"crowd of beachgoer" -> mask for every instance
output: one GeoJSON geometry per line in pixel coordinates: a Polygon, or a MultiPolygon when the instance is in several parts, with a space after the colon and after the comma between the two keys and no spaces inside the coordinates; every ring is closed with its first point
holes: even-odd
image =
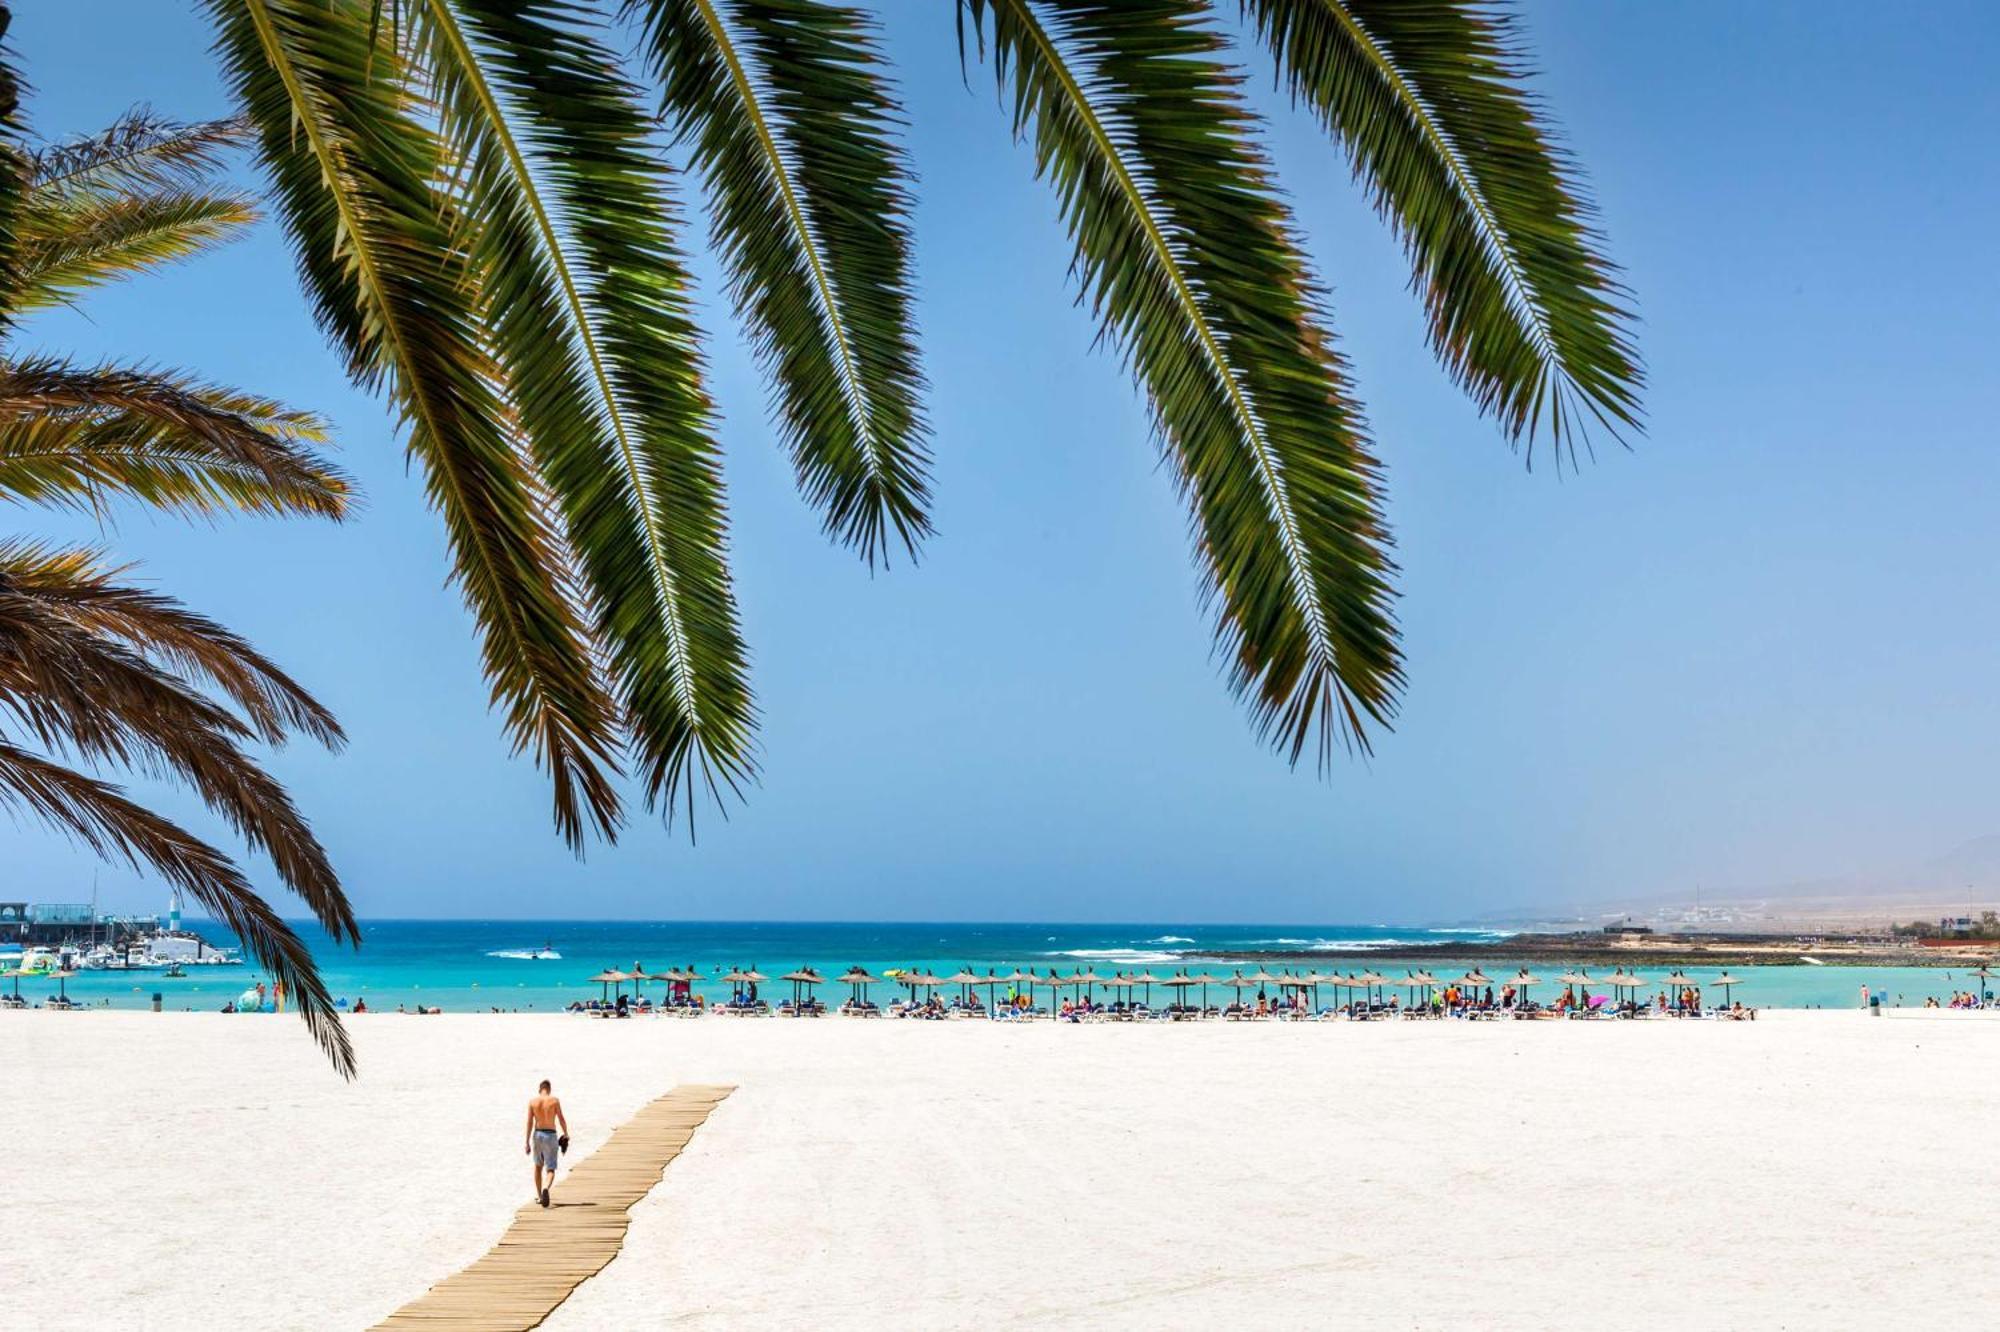
{"type": "Polygon", "coordinates": [[[1926,999],[1925,1008],[1945,1008],[1967,1010],[1975,1010],[1988,1006],[1981,995],[1968,991],[1964,992],[1955,991],[1951,995],[1948,1002],[1943,1004],[1934,996],[1926,999]]]}

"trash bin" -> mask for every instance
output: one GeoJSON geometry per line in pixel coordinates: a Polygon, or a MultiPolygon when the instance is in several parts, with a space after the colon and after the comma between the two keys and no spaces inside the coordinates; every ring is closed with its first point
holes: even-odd
{"type": "Polygon", "coordinates": [[[152,996],[152,1001],[151,1003],[152,1011],[157,1013],[162,1011],[162,993],[156,991],[152,996]]]}
{"type": "Polygon", "coordinates": [[[1871,1016],[1877,1017],[1881,1017],[1881,995],[1875,994],[1870,996],[1869,1000],[1871,1016]]]}

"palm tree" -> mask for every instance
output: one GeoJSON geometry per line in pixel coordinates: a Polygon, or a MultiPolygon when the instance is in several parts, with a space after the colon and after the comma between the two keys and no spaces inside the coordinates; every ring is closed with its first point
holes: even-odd
{"type": "MultiPolygon", "coordinates": [[[[337,941],[358,938],[353,913],[324,850],[283,789],[243,748],[253,740],[276,744],[297,733],[334,748],[344,739],[332,714],[245,640],[167,597],[127,585],[97,551],[0,539],[0,803],[29,812],[93,849],[151,869],[210,909],[297,998],[300,1014],[341,1071],[352,1073],[352,1052],[307,948],[229,857],[71,762],[132,768],[184,782],[271,864],[337,941]]],[[[349,483],[312,449],[326,434],[321,421],[268,400],[171,372],[102,365],[25,352],[0,340],[0,500],[101,510],[119,497],[194,516],[236,512],[342,517],[349,504],[349,483]]],[[[251,223],[250,200],[215,184],[219,153],[245,137],[237,123],[179,125],[134,112],[101,136],[13,155],[10,244],[0,306],[15,315],[70,302],[97,285],[199,253],[251,223]]]]}
{"type": "MultiPolygon", "coordinates": [[[[867,12],[826,0],[203,0],[315,315],[355,378],[394,402],[444,522],[507,729],[552,775],[556,824],[573,845],[621,826],[620,769],[635,767],[648,806],[672,810],[752,776],[755,714],[729,574],[725,501],[686,268],[682,186],[652,140],[663,124],[707,188],[710,238],[768,376],[776,424],[827,531],[873,565],[927,537],[929,439],[912,314],[909,165],[897,139],[900,109],[867,12]]],[[[1439,360],[1510,441],[1573,456],[1594,430],[1636,430],[1642,381],[1619,280],[1592,227],[1590,206],[1531,95],[1512,18],[1484,0],[938,0],[905,10],[957,22],[963,63],[983,62],[1062,206],[1081,292],[1144,393],[1185,503],[1230,682],[1261,734],[1292,760],[1360,747],[1393,718],[1403,679],[1378,463],[1325,304],[1243,98],[1230,21],[1324,130],[1407,250],[1439,360]]]]}

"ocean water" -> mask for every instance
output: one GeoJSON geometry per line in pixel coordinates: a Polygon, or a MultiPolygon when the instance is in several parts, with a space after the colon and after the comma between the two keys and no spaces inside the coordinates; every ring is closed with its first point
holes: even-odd
{"type": "MultiPolygon", "coordinates": [[[[1469,961],[1431,955],[1412,961],[1406,951],[1412,944],[1483,942],[1504,936],[1505,931],[1349,925],[995,924],[944,923],[363,921],[360,949],[335,946],[312,926],[303,926],[333,995],[378,1009],[420,1004],[452,1011],[552,1011],[601,991],[586,978],[607,968],[657,970],[692,967],[708,978],[733,968],[754,968],[774,978],[761,989],[767,999],[788,995],[791,987],[775,978],[806,965],[831,978],[857,963],[880,976],[884,969],[917,967],[940,974],[1015,969],[1226,973],[1235,966],[1210,960],[1217,950],[1371,949],[1368,966],[1389,975],[1419,964],[1441,976],[1464,974],[1469,961]],[[561,956],[551,959],[531,956],[544,948],[561,956]]],[[[1769,1007],[1854,1007],[1865,984],[1892,1004],[1921,1005],[1926,997],[1979,986],[1960,970],[1798,965],[1738,968],[1737,999],[1769,1007]]],[[[166,1009],[214,1010],[266,976],[254,965],[189,968],[186,978],[167,978],[158,972],[82,972],[65,984],[71,996],[116,1007],[147,1007],[158,992],[166,1009]]],[[[21,993],[35,1001],[58,988],[53,980],[23,979],[21,993]]],[[[193,926],[219,946],[236,942],[218,926],[197,921],[193,926]]],[[[711,979],[696,987],[712,999],[728,997],[729,985],[711,979]]],[[[1329,963],[1314,970],[1359,971],[1362,963],[1329,963]]],[[[830,984],[820,996],[838,1002],[846,988],[830,984]]],[[[1695,968],[1689,975],[1706,982],[1714,972],[1695,968]]],[[[665,986],[653,982],[644,988],[657,996],[665,986]]],[[[1639,969],[1655,980],[1665,969],[1639,969]]]]}

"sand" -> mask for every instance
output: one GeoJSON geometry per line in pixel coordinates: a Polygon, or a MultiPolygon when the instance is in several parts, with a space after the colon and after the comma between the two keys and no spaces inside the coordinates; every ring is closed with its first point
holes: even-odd
{"type": "Polygon", "coordinates": [[[1855,1012],[1772,1013],[1755,1023],[1439,1023],[1092,1026],[677,1020],[597,1022],[552,1016],[368,1016],[351,1021],[364,1071],[352,1086],[333,1077],[291,1019],[116,1012],[0,1013],[0,1065],[15,1090],[0,1287],[10,1312],[41,1311],[69,1326],[358,1329],[486,1250],[529,1189],[519,1117],[536,1078],[554,1078],[584,1152],[644,1101],[682,1080],[739,1084],[634,1216],[624,1252],[552,1317],[550,1329],[689,1327],[1138,1327],[1209,1325],[1536,1328],[1900,1327],[1959,1322],[2000,1276],[1990,1203],[2000,1179],[2000,1020],[1906,1009],[1875,1020],[1855,1012]]]}

